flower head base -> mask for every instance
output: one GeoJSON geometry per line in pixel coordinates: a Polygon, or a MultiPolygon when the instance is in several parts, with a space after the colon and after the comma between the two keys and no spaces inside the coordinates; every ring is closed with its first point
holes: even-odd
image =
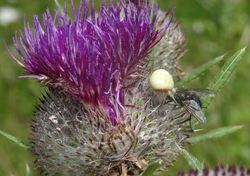
{"type": "Polygon", "coordinates": [[[51,89],[38,108],[36,114],[36,120],[33,124],[32,129],[32,151],[36,156],[36,164],[41,170],[50,175],[74,176],[77,175],[96,175],[100,176],[113,175],[120,175],[124,172],[130,175],[138,175],[144,170],[148,163],[157,159],[163,159],[165,167],[169,165],[177,158],[180,149],[191,132],[188,121],[188,117],[178,116],[178,114],[183,112],[176,108],[175,103],[161,104],[159,110],[148,112],[152,105],[148,103],[140,108],[131,107],[126,109],[126,117],[124,121],[115,127],[107,119],[101,110],[92,108],[80,103],[73,97],[61,90],[55,89],[51,89]]]}

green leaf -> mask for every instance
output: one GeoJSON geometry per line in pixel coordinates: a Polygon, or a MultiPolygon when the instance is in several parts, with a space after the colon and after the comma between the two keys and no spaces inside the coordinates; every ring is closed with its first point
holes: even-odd
{"type": "Polygon", "coordinates": [[[209,69],[209,68],[223,60],[224,56],[223,54],[222,56],[220,56],[208,62],[193,70],[190,74],[186,76],[178,82],[176,83],[177,87],[180,87],[188,83],[197,78],[203,73],[209,69]]]}
{"type": "Polygon", "coordinates": [[[224,64],[220,73],[215,79],[210,87],[214,92],[218,92],[224,85],[229,79],[230,78],[232,73],[235,69],[241,60],[244,53],[246,49],[247,48],[242,48],[242,49],[238,51],[224,64]]]}
{"type": "Polygon", "coordinates": [[[192,137],[188,139],[189,142],[194,143],[195,143],[208,140],[211,139],[219,138],[227,135],[237,131],[241,129],[242,128],[244,127],[242,126],[229,126],[231,127],[226,127],[220,128],[213,130],[209,131],[208,133],[197,136],[192,137]]]}
{"type": "Polygon", "coordinates": [[[150,164],[149,165],[145,171],[140,175],[142,176],[152,176],[153,174],[160,166],[161,165],[159,161],[155,161],[157,162],[154,162],[150,164]]]}
{"type": "MultiPolygon", "coordinates": [[[[228,59],[228,60],[223,66],[221,71],[218,75],[214,80],[210,86],[210,89],[216,93],[218,93],[228,81],[230,78],[233,72],[236,68],[241,60],[243,55],[245,52],[246,48],[241,48],[243,49],[238,50],[233,56],[228,59]]],[[[210,104],[213,99],[213,97],[209,97],[204,103],[207,107],[210,104]]]]}
{"type": "Polygon", "coordinates": [[[30,168],[28,164],[26,164],[26,176],[32,176],[32,173],[30,168]]]}
{"type": "Polygon", "coordinates": [[[185,149],[181,149],[182,151],[182,153],[184,157],[188,162],[189,165],[194,169],[199,170],[197,171],[202,172],[204,168],[204,164],[197,159],[197,158],[192,155],[187,151],[185,149]]]}
{"type": "Polygon", "coordinates": [[[5,132],[0,130],[0,134],[10,140],[18,145],[23,148],[27,149],[30,147],[27,146],[18,139],[15,137],[5,132]]]}

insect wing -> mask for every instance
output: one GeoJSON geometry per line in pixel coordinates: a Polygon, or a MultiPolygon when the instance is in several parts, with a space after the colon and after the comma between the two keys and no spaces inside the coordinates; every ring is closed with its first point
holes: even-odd
{"type": "Polygon", "coordinates": [[[208,89],[188,89],[187,91],[192,94],[195,94],[200,97],[214,97],[215,95],[215,94],[212,90],[208,89]]]}
{"type": "Polygon", "coordinates": [[[188,100],[184,102],[186,110],[196,118],[200,123],[204,123],[206,122],[206,118],[201,108],[197,102],[193,100],[188,100]]]}

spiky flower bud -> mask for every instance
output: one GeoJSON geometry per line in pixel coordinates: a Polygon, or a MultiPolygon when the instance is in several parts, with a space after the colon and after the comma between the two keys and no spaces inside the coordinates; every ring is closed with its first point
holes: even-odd
{"type": "Polygon", "coordinates": [[[199,172],[195,170],[192,170],[188,173],[181,172],[177,175],[180,176],[249,176],[250,174],[250,168],[245,168],[242,166],[237,166],[233,165],[229,166],[224,166],[220,165],[222,166],[218,166],[214,169],[205,168],[202,172],[199,172]]]}
{"type": "Polygon", "coordinates": [[[72,176],[79,175],[139,175],[151,161],[162,159],[164,166],[169,166],[177,157],[188,136],[193,132],[190,123],[192,112],[188,110],[186,104],[191,102],[200,109],[200,103],[193,101],[191,96],[182,100],[178,103],[166,94],[158,94],[150,87],[148,79],[151,72],[157,68],[157,63],[164,62],[163,66],[171,75],[176,75],[179,56],[182,51],[183,38],[178,26],[173,20],[173,14],[171,10],[162,17],[163,12],[159,11],[157,6],[153,7],[148,1],[123,1],[106,5],[104,0],[98,14],[94,9],[94,1],[92,1],[92,9],[89,13],[89,1],[85,0],[84,4],[80,3],[77,11],[72,3],[72,7],[74,16],[72,20],[68,19],[66,9],[62,15],[57,9],[55,17],[50,14],[48,9],[43,16],[43,25],[38,21],[38,17],[34,16],[34,31],[29,25],[25,26],[24,33],[14,39],[14,43],[23,63],[14,57],[15,61],[27,71],[27,78],[36,78],[50,89],[41,101],[37,109],[32,127],[32,136],[31,140],[32,150],[36,157],[36,164],[45,174],[52,175],[72,176]],[[150,51],[154,46],[167,49],[168,54],[149,56],[150,51]]]}

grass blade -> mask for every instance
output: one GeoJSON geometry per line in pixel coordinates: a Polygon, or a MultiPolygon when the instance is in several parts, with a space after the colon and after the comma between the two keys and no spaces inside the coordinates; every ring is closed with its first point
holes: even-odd
{"type": "Polygon", "coordinates": [[[152,0],[150,1],[152,6],[150,18],[152,20],[154,15],[155,7],[154,9],[155,5],[155,0],[152,0]]]}
{"type": "MultiPolygon", "coordinates": [[[[233,72],[236,68],[240,62],[244,53],[245,53],[246,48],[241,48],[243,49],[238,50],[233,56],[228,59],[228,60],[223,66],[221,71],[218,75],[214,80],[210,86],[210,88],[215,94],[218,93],[229,80],[233,72]]],[[[208,97],[204,103],[206,107],[210,104],[214,97],[208,97]]]]}
{"type": "MultiPolygon", "coordinates": [[[[54,0],[56,6],[61,14],[64,14],[64,8],[60,3],[58,0],[54,0]]],[[[72,18],[67,14],[67,18],[70,19],[72,18]]],[[[64,5],[66,3],[67,5],[67,1],[64,1],[64,5]]]]}
{"type": "Polygon", "coordinates": [[[54,0],[54,1],[56,5],[56,6],[62,14],[64,13],[64,9],[63,8],[59,2],[58,0],[54,0]]]}
{"type": "Polygon", "coordinates": [[[10,140],[18,145],[23,148],[28,149],[28,146],[27,146],[18,139],[15,137],[5,132],[0,130],[0,134],[10,140]]]}
{"type": "Polygon", "coordinates": [[[192,155],[187,151],[185,149],[181,149],[182,151],[182,153],[184,157],[188,162],[189,165],[194,169],[199,170],[197,171],[202,172],[204,168],[204,164],[197,159],[197,158],[192,155]]]}
{"type": "Polygon", "coordinates": [[[230,78],[232,73],[235,69],[241,60],[244,53],[246,49],[247,48],[242,48],[242,49],[238,51],[224,64],[220,73],[215,79],[210,87],[214,92],[218,92],[224,85],[229,79],[230,78]]]}
{"type": "Polygon", "coordinates": [[[150,164],[149,165],[145,171],[140,175],[142,176],[152,176],[154,173],[160,166],[161,165],[159,161],[155,162],[154,162],[150,164]]]}
{"type": "Polygon", "coordinates": [[[30,168],[28,164],[26,164],[26,176],[32,176],[32,173],[30,168]]]}
{"type": "Polygon", "coordinates": [[[223,54],[222,56],[220,56],[208,62],[193,70],[190,74],[186,76],[178,82],[177,83],[177,87],[180,87],[188,83],[197,78],[203,73],[208,70],[211,66],[215,65],[223,60],[224,56],[223,54]]]}
{"type": "Polygon", "coordinates": [[[188,141],[192,143],[195,143],[208,140],[210,139],[214,139],[222,137],[237,131],[241,129],[242,128],[244,127],[242,126],[232,126],[228,127],[224,127],[209,131],[208,133],[197,136],[191,137],[188,141]]]}

